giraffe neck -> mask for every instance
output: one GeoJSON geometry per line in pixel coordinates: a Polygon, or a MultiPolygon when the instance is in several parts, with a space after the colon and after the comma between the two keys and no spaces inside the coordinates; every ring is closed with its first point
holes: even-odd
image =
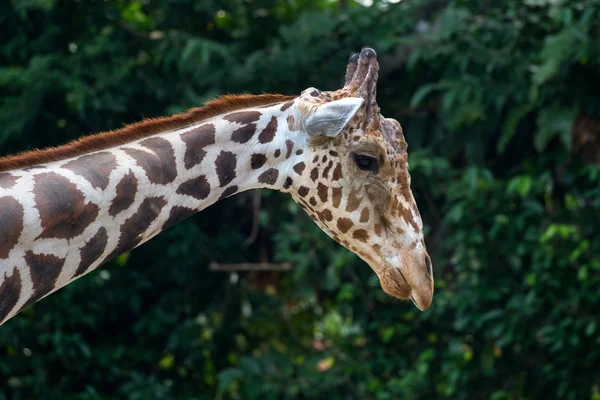
{"type": "Polygon", "coordinates": [[[24,308],[113,258],[136,247],[171,226],[221,199],[249,189],[264,187],[287,191],[292,184],[290,171],[303,151],[304,137],[301,132],[291,129],[297,108],[287,103],[236,111],[200,122],[185,128],[159,133],[133,142],[64,160],[8,172],[0,172],[0,324],[24,308]]]}

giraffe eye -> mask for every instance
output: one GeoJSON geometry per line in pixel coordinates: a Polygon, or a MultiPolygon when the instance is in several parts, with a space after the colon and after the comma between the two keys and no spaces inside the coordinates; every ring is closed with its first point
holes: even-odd
{"type": "Polygon", "coordinates": [[[371,156],[359,154],[353,154],[354,160],[359,169],[366,171],[369,171],[377,173],[379,169],[379,166],[376,158],[371,156]]]}

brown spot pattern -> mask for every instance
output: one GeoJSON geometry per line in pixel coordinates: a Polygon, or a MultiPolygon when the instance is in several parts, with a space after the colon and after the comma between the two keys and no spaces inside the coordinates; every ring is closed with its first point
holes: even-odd
{"type": "Polygon", "coordinates": [[[214,124],[206,124],[180,135],[186,146],[184,157],[184,164],[186,169],[189,169],[201,163],[207,152],[202,149],[207,146],[215,143],[215,136],[216,130],[214,124]]]}
{"type": "Polygon", "coordinates": [[[360,222],[368,222],[369,218],[370,212],[369,208],[366,207],[362,209],[360,216],[360,222]]]}
{"type": "Polygon", "coordinates": [[[108,186],[110,173],[117,167],[116,157],[112,154],[107,152],[100,152],[82,156],[63,165],[62,167],[70,170],[86,179],[94,188],[98,188],[104,190],[108,186]]]}
{"type": "Polygon", "coordinates": [[[382,224],[378,223],[377,222],[374,226],[374,230],[376,235],[379,236],[381,236],[382,230],[382,224]]]}
{"type": "Polygon", "coordinates": [[[286,119],[289,132],[290,131],[294,131],[295,129],[295,120],[294,116],[290,114],[286,119]]]}
{"type": "Polygon", "coordinates": [[[283,111],[287,110],[290,107],[294,104],[294,101],[290,101],[285,103],[284,103],[281,108],[280,110],[283,111]]]}
{"type": "Polygon", "coordinates": [[[362,197],[358,197],[355,191],[351,191],[349,194],[347,203],[346,207],[346,211],[348,212],[352,212],[356,210],[360,205],[362,201],[362,197]]]}
{"type": "Polygon", "coordinates": [[[332,188],[332,202],[334,207],[337,208],[338,208],[341,202],[342,194],[342,188],[332,188]]]}
{"type": "Polygon", "coordinates": [[[340,179],[343,177],[342,172],[342,168],[340,163],[338,163],[335,168],[333,172],[332,180],[335,181],[340,179]]]}
{"type": "Polygon", "coordinates": [[[25,260],[30,270],[31,279],[33,284],[33,292],[31,296],[22,307],[23,309],[40,299],[50,292],[55,286],[56,280],[61,270],[65,260],[52,255],[42,254],[35,254],[30,250],[25,253],[25,260]]]}
{"type": "Polygon", "coordinates": [[[324,221],[325,222],[329,222],[333,220],[333,216],[330,210],[328,209],[323,209],[319,214],[320,219],[324,221]]]}
{"type": "Polygon", "coordinates": [[[238,111],[240,112],[235,112],[227,115],[222,118],[228,121],[235,122],[241,124],[249,124],[258,120],[261,116],[261,112],[255,111],[238,111]]]}
{"type": "Polygon", "coordinates": [[[195,214],[198,211],[196,210],[185,207],[178,206],[174,206],[171,210],[168,218],[163,225],[162,230],[165,230],[195,214]]]}
{"type": "Polygon", "coordinates": [[[251,159],[251,168],[254,169],[258,169],[262,167],[265,163],[267,159],[267,157],[263,154],[252,154],[251,159]]]}
{"type": "Polygon", "coordinates": [[[353,232],[353,238],[360,241],[364,243],[366,242],[369,236],[367,231],[363,229],[357,229],[357,230],[353,232]]]}
{"type": "Polygon", "coordinates": [[[288,189],[293,184],[293,180],[289,177],[287,177],[283,185],[284,190],[285,189],[288,189]]]}
{"type": "Polygon", "coordinates": [[[303,149],[299,149],[296,151],[296,155],[302,155],[303,153],[303,149]]]}
{"type": "Polygon", "coordinates": [[[171,144],[165,139],[156,137],[156,138],[147,139],[139,144],[145,143],[144,146],[154,151],[154,153],[150,153],[137,149],[127,148],[122,150],[127,154],[133,158],[140,167],[144,170],[149,181],[155,184],[166,184],[172,182],[175,178],[177,174],[174,153],[171,144]]]}
{"type": "Polygon", "coordinates": [[[302,186],[298,189],[298,193],[301,197],[305,197],[308,194],[309,190],[307,187],[303,186],[302,186]]]}
{"type": "Polygon", "coordinates": [[[23,220],[24,216],[24,210],[22,205],[15,199],[11,197],[0,197],[0,259],[4,259],[8,258],[9,253],[18,242],[23,230],[24,224],[23,220]]]}
{"type": "Polygon", "coordinates": [[[258,182],[263,183],[269,185],[274,185],[276,182],[279,175],[279,171],[278,170],[274,168],[270,168],[262,173],[258,178],[258,182]]]}
{"type": "Polygon", "coordinates": [[[106,249],[108,239],[107,230],[102,226],[98,231],[80,250],[81,261],[73,277],[78,277],[86,272],[92,264],[100,258],[106,249]]]}
{"type": "Polygon", "coordinates": [[[202,200],[206,198],[210,193],[210,185],[204,174],[197,177],[189,180],[188,180],[180,185],[177,190],[177,193],[180,194],[191,196],[197,199],[202,200]]]}
{"type": "Polygon", "coordinates": [[[277,158],[280,156],[281,152],[281,150],[280,149],[276,149],[274,153],[274,157],[277,158]]]}
{"type": "Polygon", "coordinates": [[[316,167],[311,170],[310,177],[313,182],[317,180],[318,178],[318,172],[319,172],[317,167],[316,167]]]}
{"type": "Polygon", "coordinates": [[[273,116],[267,125],[259,135],[258,139],[260,143],[264,144],[267,143],[271,142],[275,136],[276,131],[278,126],[277,120],[275,116],[273,116]]]}
{"type": "Polygon", "coordinates": [[[34,177],[34,187],[33,191],[36,205],[40,215],[43,231],[39,238],[61,238],[68,239],[80,235],[96,218],[98,214],[98,205],[91,203],[85,204],[85,199],[81,191],[67,179],[53,172],[39,174],[34,177]]]}
{"type": "Polygon", "coordinates": [[[236,176],[236,171],[237,159],[235,154],[231,152],[225,151],[221,151],[215,162],[216,166],[216,170],[220,185],[220,187],[223,187],[230,183],[236,176]]]}
{"type": "Polygon", "coordinates": [[[3,172],[1,173],[0,174],[0,188],[8,189],[12,187],[17,182],[18,178],[9,173],[3,172]]]}
{"type": "Polygon", "coordinates": [[[223,199],[232,195],[236,193],[238,189],[238,186],[234,185],[231,186],[225,189],[219,198],[219,200],[223,199]]]}
{"type": "Polygon", "coordinates": [[[6,317],[18,302],[21,292],[21,286],[22,282],[20,272],[15,266],[10,277],[9,278],[5,272],[2,278],[4,279],[0,285],[0,323],[3,322],[6,317]]]}
{"type": "Polygon", "coordinates": [[[232,133],[231,140],[238,143],[245,143],[249,141],[255,133],[256,129],[256,124],[248,124],[237,129],[232,133]]]}
{"type": "Polygon", "coordinates": [[[317,205],[317,201],[316,201],[315,197],[310,196],[312,197],[309,200],[310,204],[314,207],[317,205]]]}
{"type": "Polygon", "coordinates": [[[299,164],[294,165],[293,169],[298,175],[302,175],[303,172],[306,166],[304,162],[297,163],[299,164]]]}
{"type": "Polygon", "coordinates": [[[126,209],[133,204],[137,190],[138,181],[133,172],[129,171],[116,186],[116,193],[115,197],[112,201],[109,210],[109,214],[114,217],[115,216],[126,209]]]}
{"type": "Polygon", "coordinates": [[[328,187],[325,185],[321,183],[319,183],[317,187],[317,193],[321,202],[325,203],[327,201],[328,193],[328,187]]]}
{"type": "Polygon", "coordinates": [[[337,226],[340,231],[340,232],[345,233],[353,226],[353,221],[348,218],[339,218],[337,222],[337,226]]]}
{"type": "Polygon", "coordinates": [[[333,164],[333,161],[330,160],[327,166],[323,171],[322,177],[325,178],[327,178],[330,170],[333,164]]]}
{"type": "Polygon", "coordinates": [[[285,159],[286,158],[287,160],[291,156],[293,149],[294,142],[292,140],[288,139],[286,139],[286,146],[287,150],[285,159]]]}
{"type": "Polygon", "coordinates": [[[120,227],[120,234],[118,243],[116,247],[107,257],[105,261],[109,260],[116,256],[134,248],[140,243],[142,234],[147,230],[160,213],[161,209],[168,203],[163,197],[148,197],[142,202],[136,213],[126,220],[120,227]]]}

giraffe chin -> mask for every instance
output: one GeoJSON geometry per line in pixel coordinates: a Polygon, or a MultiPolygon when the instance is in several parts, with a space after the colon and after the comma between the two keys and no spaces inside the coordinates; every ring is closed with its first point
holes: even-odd
{"type": "Polygon", "coordinates": [[[419,310],[424,311],[428,308],[431,303],[431,300],[427,301],[419,301],[420,296],[415,297],[414,292],[410,285],[407,282],[399,270],[391,266],[388,266],[382,270],[379,276],[382,289],[388,294],[402,300],[408,300],[410,299],[419,310]]]}

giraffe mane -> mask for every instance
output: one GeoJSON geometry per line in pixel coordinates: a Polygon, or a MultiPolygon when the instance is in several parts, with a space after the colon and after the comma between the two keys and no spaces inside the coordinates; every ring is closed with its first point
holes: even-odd
{"type": "Polygon", "coordinates": [[[0,172],[29,167],[44,163],[63,160],[91,152],[98,151],[132,142],[142,138],[174,130],[181,129],[196,123],[230,112],[253,107],[262,107],[292,100],[295,97],[277,94],[265,94],[259,95],[243,94],[241,95],[226,95],[207,102],[203,107],[193,108],[184,113],[158,118],[149,118],[122,128],[82,137],[60,146],[31,150],[0,158],[0,172]]]}

